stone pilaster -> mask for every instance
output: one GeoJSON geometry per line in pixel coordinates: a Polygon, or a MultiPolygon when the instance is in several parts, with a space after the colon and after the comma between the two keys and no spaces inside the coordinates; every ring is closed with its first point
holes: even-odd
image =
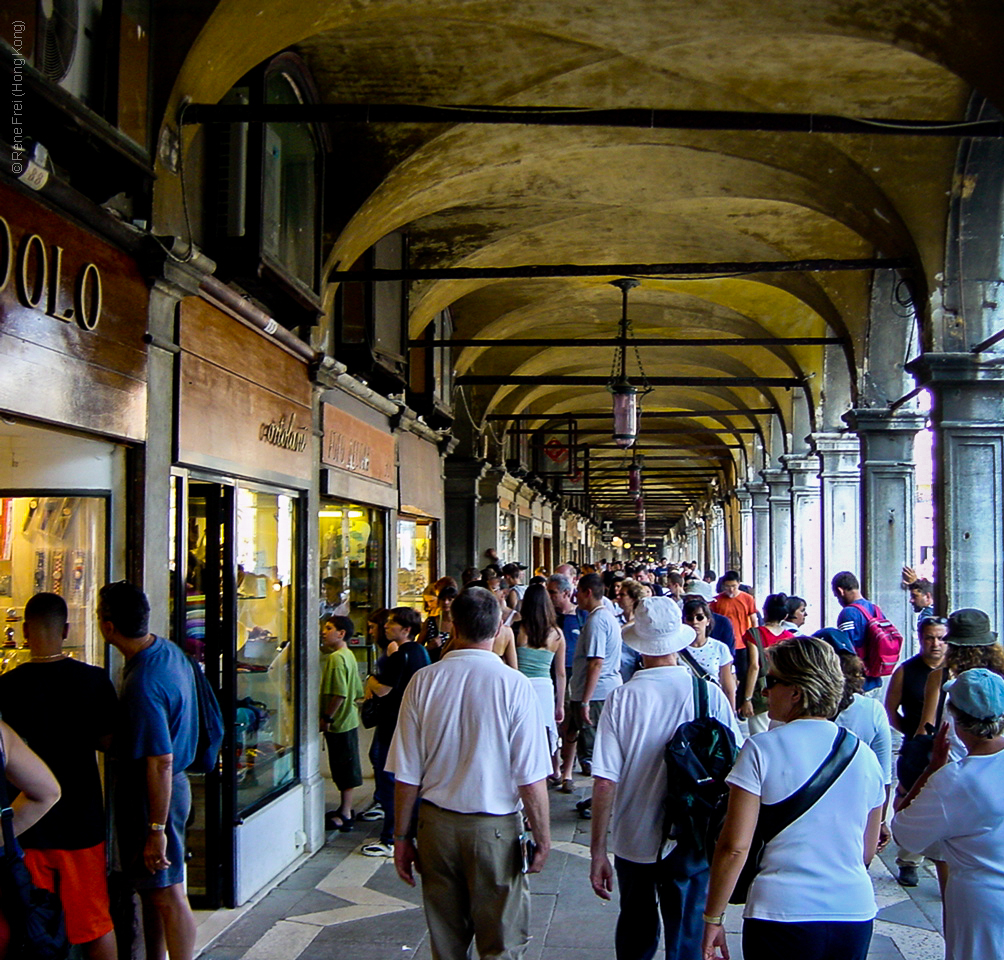
{"type": "Polygon", "coordinates": [[[799,454],[782,457],[785,467],[791,477],[791,593],[806,599],[810,624],[822,626],[822,599],[820,586],[821,552],[821,532],[819,464],[818,458],[812,455],[799,454]]]}
{"type": "Polygon", "coordinates": [[[769,490],[768,497],[770,524],[770,569],[767,593],[782,591],[790,594],[792,578],[791,529],[791,478],[789,472],[781,466],[762,470],[761,474],[769,490]]]}

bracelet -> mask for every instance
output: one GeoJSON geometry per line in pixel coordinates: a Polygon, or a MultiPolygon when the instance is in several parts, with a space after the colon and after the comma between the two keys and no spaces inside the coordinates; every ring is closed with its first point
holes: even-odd
{"type": "Polygon", "coordinates": [[[408,835],[393,835],[393,842],[411,842],[412,838],[408,835]]]}
{"type": "Polygon", "coordinates": [[[722,925],[724,921],[725,916],[724,912],[718,916],[712,917],[705,914],[702,915],[705,923],[713,925],[722,925]]]}
{"type": "Polygon", "coordinates": [[[148,831],[160,833],[165,832],[166,828],[166,824],[162,823],[150,822],[148,825],[148,831]]]}
{"type": "Polygon", "coordinates": [[[745,697],[742,702],[746,703],[747,702],[751,702],[753,698],[751,697],[745,697]]]}

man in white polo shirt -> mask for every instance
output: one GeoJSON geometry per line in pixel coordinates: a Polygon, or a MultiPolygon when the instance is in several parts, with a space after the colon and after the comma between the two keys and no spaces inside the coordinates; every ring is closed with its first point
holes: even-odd
{"type": "MultiPolygon", "coordinates": [[[[642,655],[644,668],[608,695],[600,720],[593,755],[593,808],[591,850],[591,883],[597,896],[610,900],[615,867],[620,891],[620,909],[615,938],[617,960],[640,960],[653,957],[659,942],[659,913],[664,920],[666,958],[700,957],[703,931],[702,912],[706,900],[710,869],[695,871],[674,854],[675,841],[662,841],[663,817],[667,794],[665,747],[680,725],[696,718],[691,669],[677,664],[677,653],[694,639],[694,629],[681,623],[681,609],[668,597],[643,598],[636,607],[634,622],[623,629],[624,642],[642,655]],[[607,835],[612,813],[613,869],[607,856],[607,835]]],[[[741,734],[727,697],[716,684],[708,683],[708,712],[732,730],[738,743],[741,734]]]]}
{"type": "Polygon", "coordinates": [[[437,663],[414,674],[405,692],[387,763],[395,778],[394,864],[401,879],[414,886],[413,867],[421,874],[424,906],[435,960],[466,960],[473,939],[480,957],[521,958],[529,941],[529,887],[520,865],[524,812],[537,845],[525,872],[540,872],[550,851],[549,807],[545,779],[552,767],[538,699],[528,680],[491,651],[501,621],[499,605],[491,591],[471,586],[455,598],[451,610],[455,647],[437,663]],[[418,800],[417,838],[413,830],[413,811],[418,800]]]}

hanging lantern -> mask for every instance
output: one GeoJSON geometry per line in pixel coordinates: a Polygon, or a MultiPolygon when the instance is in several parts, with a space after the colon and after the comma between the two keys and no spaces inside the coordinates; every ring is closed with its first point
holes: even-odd
{"type": "Polygon", "coordinates": [[[607,386],[613,398],[613,440],[618,447],[625,449],[632,447],[637,440],[639,420],[638,397],[650,390],[638,357],[639,372],[643,383],[642,389],[630,382],[627,372],[627,358],[629,321],[627,315],[627,305],[628,291],[639,285],[640,281],[628,277],[612,282],[622,290],[622,313],[619,326],[618,344],[615,350],[610,379],[607,386]]]}

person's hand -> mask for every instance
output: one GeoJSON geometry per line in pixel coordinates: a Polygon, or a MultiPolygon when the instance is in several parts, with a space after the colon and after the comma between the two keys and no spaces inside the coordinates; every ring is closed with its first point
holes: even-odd
{"type": "Polygon", "coordinates": [[[545,847],[538,844],[535,848],[534,855],[527,869],[528,874],[540,873],[543,869],[549,854],[550,846],[545,847]]]}
{"type": "Polygon", "coordinates": [[[580,704],[580,718],[582,723],[587,726],[593,726],[590,713],[590,704],[587,700],[580,704]]]}
{"type": "Polygon", "coordinates": [[[167,840],[165,831],[155,831],[149,830],[147,836],[143,853],[144,866],[152,874],[169,867],[171,863],[166,854],[167,846],[167,840]]]}
{"type": "Polygon", "coordinates": [[[702,954],[703,960],[716,960],[720,958],[728,960],[730,956],[724,926],[720,924],[713,924],[705,923],[702,944],[702,954]]]}
{"type": "Polygon", "coordinates": [[[949,723],[945,721],[934,740],[930,759],[928,767],[933,771],[940,769],[948,762],[950,749],[949,730],[949,723]]]}
{"type": "Polygon", "coordinates": [[[911,567],[907,565],[904,565],[901,572],[903,585],[908,586],[917,581],[919,578],[915,570],[911,567]]]}
{"type": "Polygon", "coordinates": [[[554,716],[556,724],[561,724],[564,720],[564,710],[563,706],[558,706],[560,707],[556,707],[554,716]]]}
{"type": "Polygon", "coordinates": [[[740,705],[739,710],[739,716],[748,720],[754,716],[754,712],[752,702],[748,700],[744,700],[740,705]]]}
{"type": "Polygon", "coordinates": [[[613,888],[613,869],[607,855],[593,855],[591,863],[590,880],[594,893],[603,900],[610,900],[613,888]]]}
{"type": "Polygon", "coordinates": [[[891,840],[892,836],[887,824],[883,821],[880,826],[880,832],[877,847],[877,852],[884,850],[891,840]]]}
{"type": "Polygon", "coordinates": [[[328,732],[328,727],[329,725],[327,719],[322,717],[319,721],[319,732],[322,734],[328,732]]]}
{"type": "Polygon", "coordinates": [[[410,886],[415,887],[414,870],[417,865],[417,853],[413,840],[394,840],[394,865],[399,877],[410,886]]]}

